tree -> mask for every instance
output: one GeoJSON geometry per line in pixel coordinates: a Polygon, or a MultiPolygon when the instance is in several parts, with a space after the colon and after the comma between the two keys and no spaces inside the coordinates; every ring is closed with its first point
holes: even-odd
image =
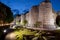
{"type": "Polygon", "coordinates": [[[1,14],[0,18],[0,22],[2,20],[3,23],[9,23],[13,21],[13,14],[10,8],[4,4],[0,2],[0,16],[1,14]]]}
{"type": "Polygon", "coordinates": [[[7,10],[6,14],[7,13],[6,19],[5,17],[5,21],[9,23],[12,22],[14,18],[13,17],[13,12],[12,14],[11,10],[7,10]]]}
{"type": "Polygon", "coordinates": [[[60,11],[58,11],[57,14],[58,14],[56,18],[56,23],[59,27],[60,25],[60,11]]]}
{"type": "Polygon", "coordinates": [[[6,12],[0,5],[0,23],[3,23],[5,18],[6,18],[6,12]]]}
{"type": "Polygon", "coordinates": [[[56,23],[59,27],[60,25],[60,15],[58,15],[56,19],[56,23]]]}

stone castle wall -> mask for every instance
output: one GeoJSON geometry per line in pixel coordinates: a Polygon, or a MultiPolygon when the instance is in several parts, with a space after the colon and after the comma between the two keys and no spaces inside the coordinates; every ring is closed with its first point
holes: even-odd
{"type": "Polygon", "coordinates": [[[54,15],[52,11],[52,6],[50,2],[47,3],[43,2],[42,2],[39,7],[39,20],[41,20],[42,24],[43,29],[44,28],[55,28],[54,22],[54,16],[53,18],[54,15]],[[54,26],[54,27],[53,27],[53,26],[54,26]]]}
{"type": "Polygon", "coordinates": [[[38,6],[33,6],[29,13],[29,21],[28,22],[30,26],[34,26],[34,25],[38,20],[38,14],[39,16],[38,10],[38,6]]]}
{"type": "MultiPolygon", "coordinates": [[[[30,9],[29,13],[26,14],[26,19],[28,22],[28,26],[33,27],[34,25],[37,21],[40,22],[41,22],[41,23],[40,27],[45,28],[51,29],[55,29],[56,27],[54,24],[55,20],[54,15],[55,15],[52,10],[53,10],[52,7],[51,3],[49,2],[43,2],[38,6],[33,6],[31,10],[30,9]]],[[[23,19],[23,18],[22,17],[22,19],[23,19]]]]}

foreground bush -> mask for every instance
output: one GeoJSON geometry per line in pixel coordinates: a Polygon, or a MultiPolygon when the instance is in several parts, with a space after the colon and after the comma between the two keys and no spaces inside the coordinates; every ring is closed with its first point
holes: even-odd
{"type": "Polygon", "coordinates": [[[41,40],[47,39],[41,35],[45,33],[46,32],[40,31],[32,31],[28,29],[23,29],[22,27],[22,29],[14,31],[14,32],[16,35],[16,40],[28,40],[29,37],[29,40],[35,40],[35,39],[37,40],[40,39],[38,40],[43,39],[41,40]]]}
{"type": "Polygon", "coordinates": [[[14,32],[16,35],[16,40],[23,40],[23,35],[33,35],[37,32],[35,31],[31,32],[33,31],[26,29],[21,29],[23,30],[18,30],[14,32]]]}

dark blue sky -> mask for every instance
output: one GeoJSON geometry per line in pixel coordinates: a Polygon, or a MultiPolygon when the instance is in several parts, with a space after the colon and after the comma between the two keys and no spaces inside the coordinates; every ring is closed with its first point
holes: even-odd
{"type": "MultiPolygon", "coordinates": [[[[11,10],[19,10],[19,13],[22,13],[24,10],[31,9],[32,6],[40,4],[42,1],[45,1],[43,0],[0,0],[2,2],[11,8],[11,10]]],[[[53,9],[57,12],[58,11],[60,11],[60,0],[51,0],[52,5],[53,9]]]]}

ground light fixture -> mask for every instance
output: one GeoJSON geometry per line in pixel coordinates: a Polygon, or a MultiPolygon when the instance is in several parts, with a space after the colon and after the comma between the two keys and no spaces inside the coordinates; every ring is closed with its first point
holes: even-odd
{"type": "Polygon", "coordinates": [[[6,29],[2,31],[5,33],[8,31],[6,29]]]}

